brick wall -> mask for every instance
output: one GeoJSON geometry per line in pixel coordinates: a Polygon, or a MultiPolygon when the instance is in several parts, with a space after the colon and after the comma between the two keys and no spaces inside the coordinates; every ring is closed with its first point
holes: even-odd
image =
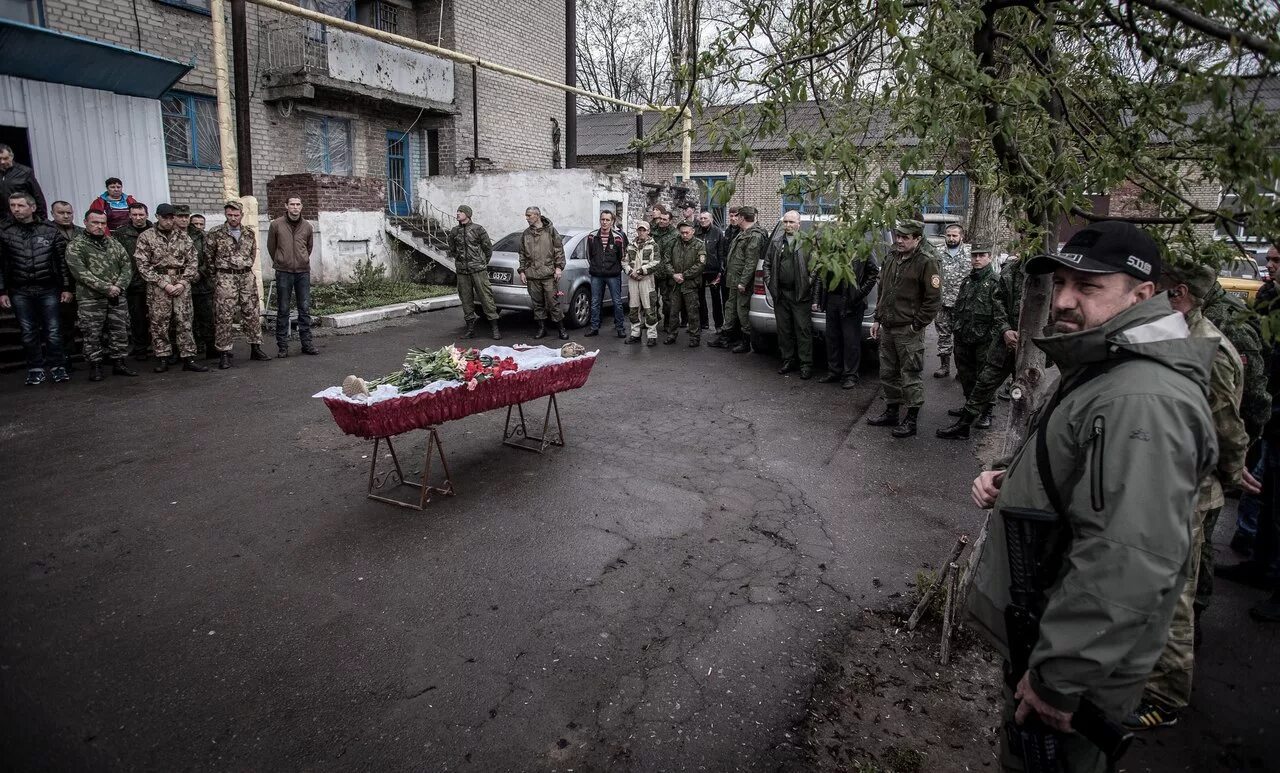
{"type": "Polygon", "coordinates": [[[268,214],[271,219],[283,216],[288,198],[296,196],[302,199],[303,205],[302,215],[305,219],[316,220],[321,212],[362,211],[382,211],[386,202],[386,179],[374,177],[356,177],[310,174],[292,174],[275,177],[267,186],[268,214]]]}

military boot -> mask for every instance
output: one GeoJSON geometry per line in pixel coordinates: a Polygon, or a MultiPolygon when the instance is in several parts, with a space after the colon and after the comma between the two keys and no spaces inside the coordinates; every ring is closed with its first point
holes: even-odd
{"type": "Polygon", "coordinates": [[[193,357],[183,359],[182,369],[183,371],[196,372],[208,372],[209,368],[199,363],[193,357]]]}
{"type": "Polygon", "coordinates": [[[251,354],[250,359],[256,361],[270,361],[272,358],[263,351],[260,344],[251,344],[251,354]]]}
{"type": "Polygon", "coordinates": [[[499,328],[497,320],[490,321],[491,332],[491,336],[492,340],[501,340],[502,338],[499,328]]]}
{"type": "Polygon", "coordinates": [[[113,361],[112,374],[116,376],[137,377],[139,374],[127,366],[124,358],[118,358],[113,361]]]}
{"type": "Polygon", "coordinates": [[[919,407],[909,407],[905,416],[900,423],[891,432],[891,436],[895,438],[905,438],[917,435],[917,427],[919,407]]]}
{"type": "Polygon", "coordinates": [[[101,363],[97,361],[90,361],[90,370],[89,381],[94,382],[102,381],[104,378],[103,368],[101,363]]]}
{"type": "Polygon", "coordinates": [[[871,426],[896,426],[899,422],[899,415],[900,407],[896,404],[886,404],[885,410],[880,415],[866,419],[866,423],[871,426]]]}
{"type": "Polygon", "coordinates": [[[974,420],[972,415],[966,413],[962,413],[955,423],[947,427],[936,430],[936,437],[943,439],[966,439],[970,437],[970,428],[974,420]]]}
{"type": "Polygon", "coordinates": [[[220,356],[218,367],[220,369],[228,369],[232,367],[230,352],[222,352],[220,356]]]}
{"type": "Polygon", "coordinates": [[[545,321],[538,319],[536,333],[531,337],[534,339],[539,339],[543,338],[547,335],[545,321]]]}
{"type": "Polygon", "coordinates": [[[978,417],[974,425],[977,429],[984,430],[990,429],[992,425],[992,407],[987,407],[978,417]]]}
{"type": "Polygon", "coordinates": [[[158,373],[163,373],[169,370],[170,365],[168,357],[157,357],[157,365],[153,368],[153,372],[158,373]]]}
{"type": "Polygon", "coordinates": [[[735,354],[749,353],[752,349],[750,342],[747,338],[743,337],[730,351],[735,354]]]}
{"type": "Polygon", "coordinates": [[[561,340],[566,340],[570,337],[562,320],[558,325],[558,335],[561,340]]]}
{"type": "Polygon", "coordinates": [[[948,377],[950,373],[949,365],[950,361],[950,355],[944,354],[940,356],[940,367],[933,373],[933,377],[939,379],[948,377]]]}
{"type": "Polygon", "coordinates": [[[465,332],[463,337],[469,339],[475,337],[475,320],[466,321],[466,327],[465,332]]]}

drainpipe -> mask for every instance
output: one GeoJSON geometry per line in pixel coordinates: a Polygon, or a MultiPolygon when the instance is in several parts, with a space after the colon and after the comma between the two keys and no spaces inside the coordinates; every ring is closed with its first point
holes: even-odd
{"type": "Polygon", "coordinates": [[[222,195],[224,199],[236,198],[237,186],[233,175],[236,168],[235,145],[227,60],[227,50],[224,0],[210,0],[210,7],[213,47],[213,65],[215,81],[217,117],[220,143],[220,159],[222,170],[222,195]]]}
{"type": "Polygon", "coordinates": [[[686,108],[683,113],[682,162],[682,172],[684,184],[688,185],[691,177],[691,154],[692,134],[693,130],[692,125],[692,119],[690,110],[686,108]]]}
{"type": "Polygon", "coordinates": [[[471,173],[475,173],[480,155],[480,145],[478,115],[478,66],[474,62],[471,66],[472,92],[473,152],[470,168],[471,173]]]}
{"type": "MultiPolygon", "coordinates": [[[[637,112],[635,115],[635,138],[638,144],[643,138],[644,133],[643,126],[643,112],[637,112]]],[[[644,152],[641,146],[637,144],[635,155],[636,167],[642,171],[644,167],[644,152]]]]}
{"type": "MultiPolygon", "coordinates": [[[[565,85],[576,88],[576,0],[565,0],[565,38],[566,42],[565,69],[565,85]]],[[[577,96],[573,91],[565,90],[565,169],[576,168],[577,96]]]]}
{"type": "Polygon", "coordinates": [[[231,8],[234,76],[234,89],[239,189],[242,195],[253,195],[252,162],[252,150],[249,95],[249,71],[247,48],[246,0],[231,0],[231,8]]]}

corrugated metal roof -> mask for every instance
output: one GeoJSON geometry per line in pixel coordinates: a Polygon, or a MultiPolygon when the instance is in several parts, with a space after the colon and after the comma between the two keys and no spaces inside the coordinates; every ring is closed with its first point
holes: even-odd
{"type": "Polygon", "coordinates": [[[121,95],[157,99],[190,70],[191,66],[152,55],[105,43],[8,20],[0,19],[0,74],[26,79],[106,91],[121,95]]]}

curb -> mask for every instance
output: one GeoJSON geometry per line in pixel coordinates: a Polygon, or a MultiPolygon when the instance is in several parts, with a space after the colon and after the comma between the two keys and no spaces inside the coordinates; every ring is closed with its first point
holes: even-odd
{"type": "Polygon", "coordinates": [[[316,325],[331,328],[343,328],[362,325],[386,319],[395,318],[460,306],[461,302],[457,293],[448,295],[411,301],[371,308],[316,317],[316,325]]]}

